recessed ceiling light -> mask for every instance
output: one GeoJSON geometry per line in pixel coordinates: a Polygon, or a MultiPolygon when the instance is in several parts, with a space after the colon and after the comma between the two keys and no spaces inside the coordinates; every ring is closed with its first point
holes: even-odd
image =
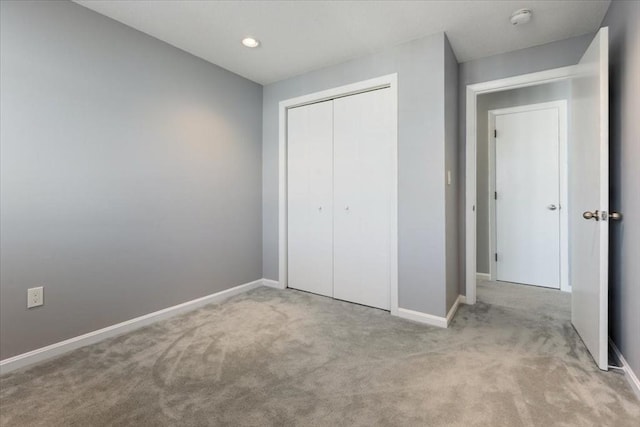
{"type": "Polygon", "coordinates": [[[247,37],[242,40],[242,44],[247,47],[251,48],[255,48],[259,46],[260,44],[259,40],[256,39],[251,37],[247,37]]]}
{"type": "Polygon", "coordinates": [[[510,18],[510,21],[514,26],[527,23],[531,20],[532,15],[532,11],[529,9],[520,9],[513,13],[510,18]]]}

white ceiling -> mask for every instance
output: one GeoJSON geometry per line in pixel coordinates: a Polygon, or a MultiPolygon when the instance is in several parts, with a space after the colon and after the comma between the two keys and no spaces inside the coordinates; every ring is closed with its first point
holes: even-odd
{"type": "Polygon", "coordinates": [[[610,0],[564,1],[537,0],[526,1],[245,1],[142,0],[73,0],[80,4],[261,84],[266,84],[383,49],[390,46],[445,30],[459,62],[550,42],[595,31],[601,22],[609,5],[610,0]],[[511,13],[524,6],[534,11],[532,21],[527,25],[515,27],[508,22],[511,13]],[[248,35],[258,38],[263,44],[254,50],[242,46],[239,40],[248,35]]]}

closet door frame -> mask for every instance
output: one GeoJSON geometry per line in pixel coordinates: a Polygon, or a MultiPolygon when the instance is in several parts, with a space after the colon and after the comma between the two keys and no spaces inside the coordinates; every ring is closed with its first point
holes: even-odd
{"type": "Polygon", "coordinates": [[[398,139],[398,102],[397,73],[395,73],[314,93],[281,101],[279,105],[279,230],[279,276],[278,285],[282,290],[288,287],[288,256],[287,252],[288,242],[287,193],[287,110],[292,108],[378,89],[387,88],[391,91],[392,126],[397,130],[393,133],[392,150],[392,171],[391,194],[392,214],[390,220],[390,279],[390,311],[392,315],[398,315],[398,139]]]}

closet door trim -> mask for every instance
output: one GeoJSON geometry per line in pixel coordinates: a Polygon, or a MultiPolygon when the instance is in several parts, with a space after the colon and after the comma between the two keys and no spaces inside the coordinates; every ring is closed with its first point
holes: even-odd
{"type": "Polygon", "coordinates": [[[391,89],[392,115],[393,126],[396,130],[393,134],[391,200],[392,205],[390,223],[390,254],[391,258],[390,273],[390,311],[392,315],[398,315],[398,151],[397,130],[398,108],[397,95],[398,91],[397,82],[397,73],[371,79],[318,92],[282,101],[279,104],[279,188],[278,192],[279,202],[279,220],[278,241],[279,272],[278,287],[282,289],[287,288],[288,256],[287,252],[288,244],[287,240],[288,230],[287,208],[288,204],[287,197],[288,192],[287,183],[287,116],[288,109],[378,89],[387,88],[391,89]]]}

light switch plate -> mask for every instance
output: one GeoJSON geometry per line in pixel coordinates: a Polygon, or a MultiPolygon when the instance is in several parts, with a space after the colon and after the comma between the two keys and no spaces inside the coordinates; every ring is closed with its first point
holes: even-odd
{"type": "Polygon", "coordinates": [[[43,286],[39,287],[29,288],[27,291],[27,308],[31,308],[43,305],[43,286]]]}

